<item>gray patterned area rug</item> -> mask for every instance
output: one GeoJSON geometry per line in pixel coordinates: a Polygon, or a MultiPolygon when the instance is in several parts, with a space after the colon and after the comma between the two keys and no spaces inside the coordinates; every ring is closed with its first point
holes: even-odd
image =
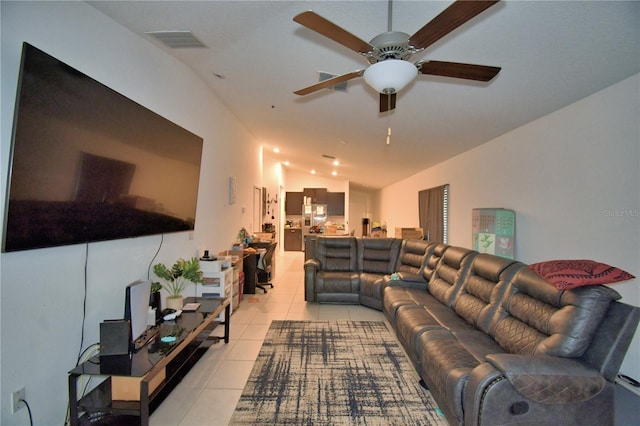
{"type": "Polygon", "coordinates": [[[436,405],[429,392],[420,387],[418,376],[395,339],[382,321],[273,321],[232,418],[231,425],[284,424],[301,425],[447,425],[438,414],[436,405]]]}

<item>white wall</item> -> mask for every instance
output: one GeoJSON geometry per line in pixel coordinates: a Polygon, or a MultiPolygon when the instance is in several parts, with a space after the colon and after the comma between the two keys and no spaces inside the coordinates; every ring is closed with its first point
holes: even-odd
{"type": "Polygon", "coordinates": [[[279,251],[284,251],[283,229],[284,225],[284,203],[279,189],[284,186],[284,177],[283,166],[275,156],[265,154],[263,158],[263,185],[267,190],[268,198],[272,202],[266,206],[268,210],[263,219],[263,223],[269,223],[273,224],[276,230],[276,239],[279,251]]]}
{"type": "MultiPolygon", "coordinates": [[[[519,128],[494,140],[383,189],[382,194],[382,215],[391,227],[418,221],[418,191],[443,184],[450,184],[450,245],[471,247],[471,209],[482,207],[501,207],[516,210],[516,258],[526,263],[555,259],[591,259],[617,266],[640,278],[640,130],[638,122],[640,115],[640,75],[635,75],[604,90],[519,128]],[[397,208],[397,200],[403,200],[401,209],[397,208]]],[[[640,333],[635,337],[621,370],[634,378],[640,378],[640,333]]],[[[640,281],[636,279],[613,286],[628,304],[640,306],[640,281]]]]}
{"type": "Polygon", "coordinates": [[[331,178],[294,171],[285,167],[284,171],[286,190],[290,192],[302,192],[304,188],[325,188],[331,192],[349,192],[349,181],[344,179],[336,178],[331,178]]]}
{"type": "MultiPolygon", "coordinates": [[[[261,183],[260,149],[256,141],[191,70],[150,43],[125,29],[83,2],[2,2],[1,7],[1,181],[2,201],[5,196],[15,95],[22,42],[27,41],[203,138],[204,146],[195,231],[165,235],[163,244],[155,262],[172,262],[177,258],[197,255],[197,247],[204,246],[216,252],[230,247],[240,227],[250,228],[251,208],[242,214],[241,207],[252,205],[252,186],[261,183]],[[237,203],[228,205],[228,177],[237,176],[237,203]]],[[[103,319],[122,317],[125,285],[135,280],[147,278],[147,269],[160,244],[160,235],[100,243],[1,254],[0,362],[2,374],[0,385],[1,425],[27,424],[27,415],[25,409],[11,416],[9,408],[10,393],[25,385],[27,399],[33,411],[35,424],[63,424],[67,403],[67,372],[74,367],[79,352],[85,290],[87,296],[84,347],[98,341],[99,324],[103,319]]]]}
{"type": "MultiPolygon", "coordinates": [[[[372,222],[377,221],[382,223],[386,223],[385,219],[380,217],[379,210],[379,191],[368,190],[355,186],[351,186],[349,196],[349,217],[350,229],[355,231],[355,236],[360,237],[363,235],[362,218],[368,218],[370,224],[369,229],[370,231],[372,222]]],[[[392,233],[388,236],[393,236],[392,233]]]]}
{"type": "Polygon", "coordinates": [[[268,194],[268,199],[273,202],[267,206],[269,212],[263,217],[263,223],[269,222],[273,224],[277,227],[280,220],[280,186],[284,186],[283,168],[279,161],[278,161],[271,156],[265,155],[263,159],[263,168],[264,172],[263,179],[263,185],[266,189],[268,194]],[[276,199],[277,194],[277,203],[273,203],[276,199]]]}

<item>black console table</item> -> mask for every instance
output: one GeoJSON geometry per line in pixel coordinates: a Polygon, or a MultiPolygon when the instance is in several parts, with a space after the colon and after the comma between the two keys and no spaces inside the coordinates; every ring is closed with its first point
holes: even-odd
{"type": "Polygon", "coordinates": [[[69,372],[69,388],[70,416],[72,425],[118,425],[133,424],[145,426],[149,424],[149,416],[181,380],[211,345],[221,339],[229,343],[230,311],[230,300],[226,298],[201,298],[187,297],[185,303],[200,303],[199,310],[191,312],[184,312],[174,321],[163,322],[157,335],[146,345],[136,352],[128,355],[97,356],[78,366],[69,372]],[[83,375],[107,377],[100,384],[78,400],[77,389],[77,379],[83,375]],[[210,337],[211,332],[219,324],[224,324],[224,336],[210,337]],[[226,319],[222,323],[214,321],[224,310],[226,319]]]}

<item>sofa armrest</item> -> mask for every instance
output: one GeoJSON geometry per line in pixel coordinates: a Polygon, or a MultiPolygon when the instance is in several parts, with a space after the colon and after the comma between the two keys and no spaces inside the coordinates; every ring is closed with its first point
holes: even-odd
{"type": "Polygon", "coordinates": [[[427,284],[427,282],[423,274],[416,274],[405,272],[397,272],[398,279],[399,281],[415,283],[427,284]]]}
{"type": "Polygon", "coordinates": [[[414,274],[406,272],[397,272],[390,275],[386,275],[384,278],[384,286],[412,288],[422,290],[427,290],[427,282],[422,274],[414,274]]]}
{"type": "Polygon", "coordinates": [[[556,391],[560,390],[554,380],[567,384],[574,390],[586,382],[598,382],[596,371],[580,364],[577,360],[555,357],[538,357],[507,354],[494,354],[486,357],[487,361],[474,368],[468,378],[463,394],[464,426],[488,426],[512,424],[561,424],[565,426],[582,426],[586,424],[614,425],[614,406],[615,384],[602,379],[602,389],[598,392],[578,390],[581,396],[567,396],[561,391],[552,396],[544,386],[535,390],[536,382],[529,383],[531,389],[526,388],[523,381],[518,383],[518,378],[537,376],[551,383],[556,391]],[[548,396],[540,403],[540,395],[548,396]],[[522,393],[532,394],[533,398],[529,398],[522,393]],[[519,387],[515,387],[511,380],[519,387]]]}
{"type": "Polygon", "coordinates": [[[510,354],[493,354],[486,357],[486,361],[495,367],[511,384],[517,392],[530,399],[537,402],[559,404],[586,401],[601,392],[605,384],[605,379],[599,372],[586,366],[575,359],[567,358],[539,356],[526,356],[510,354]]]}
{"type": "Polygon", "coordinates": [[[307,268],[314,268],[316,271],[319,270],[320,266],[320,262],[316,259],[307,259],[304,263],[304,265],[303,266],[306,272],[307,268]]]}
{"type": "Polygon", "coordinates": [[[305,301],[310,302],[316,301],[315,293],[316,294],[315,288],[316,286],[316,276],[320,268],[320,262],[315,259],[307,259],[304,264],[304,271],[305,293],[305,301]]]}

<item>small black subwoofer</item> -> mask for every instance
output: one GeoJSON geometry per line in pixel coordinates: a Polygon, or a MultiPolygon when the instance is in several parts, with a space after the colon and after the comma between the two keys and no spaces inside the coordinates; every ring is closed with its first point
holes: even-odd
{"type": "Polygon", "coordinates": [[[131,339],[130,336],[130,326],[129,321],[123,320],[108,320],[100,323],[100,356],[117,355],[123,355],[129,353],[131,339]]]}

